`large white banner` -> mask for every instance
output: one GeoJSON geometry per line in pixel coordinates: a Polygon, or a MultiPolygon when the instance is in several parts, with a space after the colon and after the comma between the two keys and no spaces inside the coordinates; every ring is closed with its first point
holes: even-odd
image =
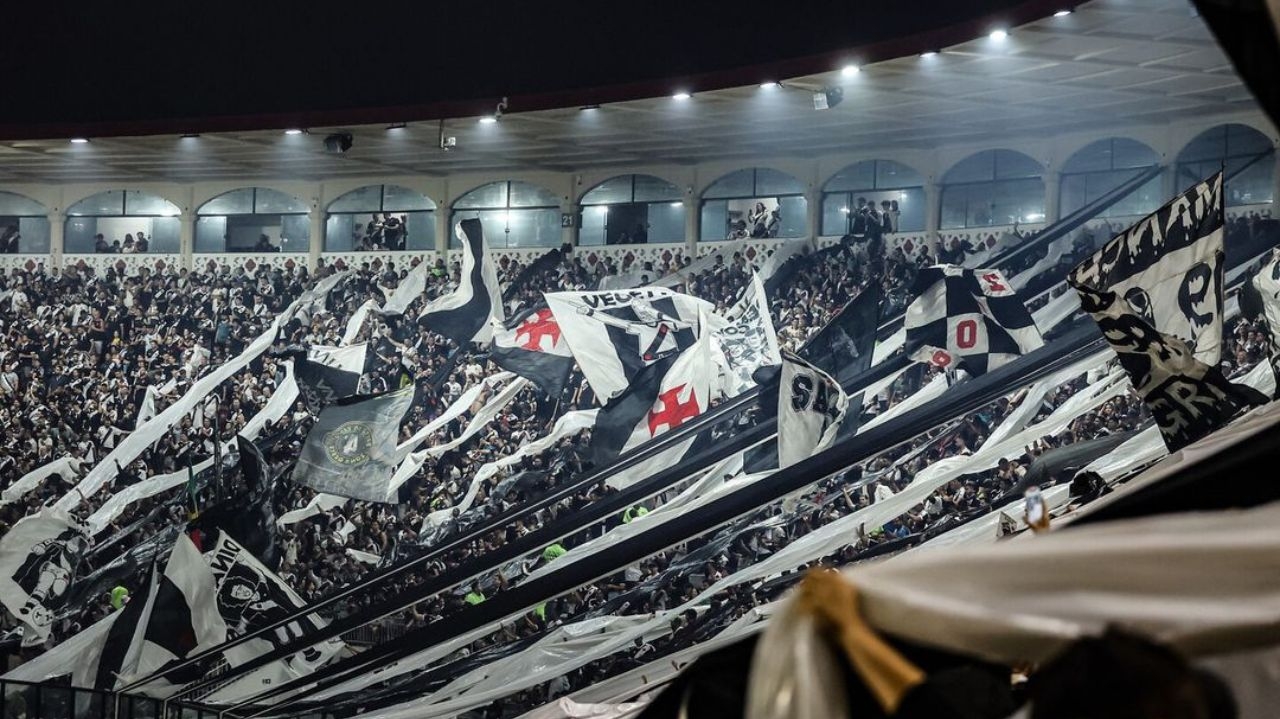
{"type": "Polygon", "coordinates": [[[725,323],[716,329],[713,338],[718,344],[726,362],[725,383],[725,393],[729,396],[735,396],[756,385],[751,375],[760,367],[778,365],[782,362],[776,334],[770,314],[764,287],[759,275],[753,275],[738,302],[724,314],[725,323]]]}
{"type": "Polygon", "coordinates": [[[91,542],[83,527],[65,512],[56,508],[47,508],[19,520],[0,540],[0,603],[24,625],[23,645],[28,647],[47,640],[56,613],[62,608],[66,593],[77,573],[83,556],[91,542]]]}

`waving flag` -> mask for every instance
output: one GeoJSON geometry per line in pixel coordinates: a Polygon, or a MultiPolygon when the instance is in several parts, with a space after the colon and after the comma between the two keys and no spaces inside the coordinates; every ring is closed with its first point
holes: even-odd
{"type": "Polygon", "coordinates": [[[559,397],[573,365],[573,356],[551,309],[544,304],[521,314],[506,327],[495,327],[490,355],[490,359],[499,366],[526,378],[536,384],[548,397],[559,397]]]}
{"type": "Polygon", "coordinates": [[[330,406],[322,412],[309,433],[293,473],[294,480],[319,492],[376,502],[394,501],[394,494],[390,488],[391,475],[397,463],[397,443],[400,423],[412,403],[415,388],[411,386],[393,392],[330,406]]]}
{"type": "Polygon", "coordinates": [[[1217,366],[1222,338],[1223,288],[1223,221],[1222,172],[1183,193],[1106,244],[1069,274],[1067,280],[1080,293],[1082,308],[1094,318],[1153,415],[1168,449],[1173,452],[1211,433],[1247,407],[1267,402],[1265,397],[1254,389],[1228,381],[1217,366]]]}
{"type": "Polygon", "coordinates": [[[764,285],[759,276],[753,274],[752,281],[748,283],[739,301],[725,313],[723,325],[715,330],[715,339],[724,355],[726,364],[725,391],[730,396],[735,396],[754,386],[753,373],[761,367],[779,365],[781,361],[779,346],[769,311],[764,285]]]}
{"type": "Polygon", "coordinates": [[[505,319],[496,269],[486,247],[480,220],[467,218],[458,224],[456,234],[463,243],[463,258],[459,285],[454,291],[431,302],[423,310],[418,320],[428,328],[451,339],[462,347],[474,342],[484,344],[492,337],[491,318],[501,323],[505,319]]]}
{"type": "Polygon", "coordinates": [[[646,287],[633,290],[547,293],[545,297],[563,335],[592,389],[605,402],[627,388],[643,369],[665,358],[677,355],[692,346],[702,334],[703,320],[713,316],[714,307],[704,300],[662,288],[646,287]]]}
{"type": "Polygon", "coordinates": [[[815,366],[789,354],[783,356],[778,403],[778,437],[777,442],[779,467],[784,468],[826,449],[834,442],[841,422],[849,405],[849,398],[838,383],[832,377],[815,366]]]}
{"type": "Polygon", "coordinates": [[[912,358],[944,368],[961,367],[974,377],[999,367],[1044,343],[1026,307],[1000,271],[991,269],[968,270],[954,265],[936,265],[921,270],[916,281],[916,298],[908,307],[905,318],[906,348],[912,358]]]}
{"type": "Polygon", "coordinates": [[[67,591],[78,573],[84,556],[92,542],[81,524],[60,509],[46,508],[17,522],[0,540],[0,603],[25,626],[23,643],[28,646],[41,643],[48,638],[55,615],[65,604],[67,591]]]}

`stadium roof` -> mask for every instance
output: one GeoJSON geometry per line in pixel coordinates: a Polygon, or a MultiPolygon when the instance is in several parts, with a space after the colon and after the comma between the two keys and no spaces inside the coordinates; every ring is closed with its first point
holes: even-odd
{"type": "MultiPolygon", "coordinates": [[[[985,33],[1006,27],[985,19],[966,25],[968,40],[928,57],[915,54],[865,65],[858,51],[822,55],[825,72],[786,78],[772,77],[755,65],[750,85],[700,91],[696,82],[640,85],[662,96],[602,103],[598,109],[563,108],[526,112],[516,97],[498,123],[478,123],[494,106],[477,104],[473,114],[444,121],[443,135],[457,137],[457,148],[447,153],[440,148],[441,123],[400,118],[406,126],[389,130],[387,124],[310,126],[307,134],[286,135],[279,129],[205,133],[196,138],[170,134],[124,137],[92,137],[88,144],[70,144],[65,136],[47,140],[16,140],[0,143],[0,182],[121,182],[155,180],[189,181],[266,178],[309,179],[406,174],[447,174],[499,170],[572,170],[784,156],[819,156],[876,149],[994,142],[1018,135],[1029,137],[1256,109],[1252,97],[1192,7],[1183,0],[1094,0],[1063,16],[1050,15],[1012,29],[1000,40],[985,33]],[[326,152],[322,138],[338,130],[351,132],[355,145],[345,155],[326,152]],[[829,110],[815,110],[813,92],[840,87],[844,100],[829,110]],[[693,89],[689,99],[674,99],[673,92],[693,89]],[[781,86],[762,87],[761,82],[781,79],[781,86]],[[858,73],[841,70],[856,63],[858,73]]],[[[287,73],[264,70],[282,87],[291,83],[287,73]]],[[[590,96],[563,92],[560,100],[590,96]]]]}

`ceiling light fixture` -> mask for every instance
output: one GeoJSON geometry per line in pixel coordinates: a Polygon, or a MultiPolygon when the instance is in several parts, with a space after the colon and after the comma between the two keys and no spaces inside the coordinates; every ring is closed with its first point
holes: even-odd
{"type": "Polygon", "coordinates": [[[1053,17],[1058,18],[1065,17],[1073,13],[1071,9],[1063,9],[1056,11],[1053,15],[1053,17]]]}
{"type": "Polygon", "coordinates": [[[387,126],[385,129],[389,131],[394,130],[404,129],[407,127],[406,123],[394,123],[387,126]]]}
{"type": "Polygon", "coordinates": [[[599,104],[590,104],[581,107],[579,111],[589,111],[601,109],[599,104]]]}
{"type": "Polygon", "coordinates": [[[1008,36],[1008,32],[1004,29],[996,29],[989,34],[989,38],[994,41],[1001,41],[1005,40],[1008,36]]]}
{"type": "Polygon", "coordinates": [[[843,67],[841,71],[842,76],[847,77],[851,77],[861,72],[859,65],[850,64],[843,67]]]}
{"type": "Polygon", "coordinates": [[[285,129],[284,134],[287,135],[298,135],[303,134],[304,131],[301,129],[295,128],[285,129]]]}
{"type": "Polygon", "coordinates": [[[681,91],[672,95],[672,99],[680,101],[686,100],[690,99],[691,95],[689,92],[681,91]]]}
{"type": "Polygon", "coordinates": [[[486,116],[479,118],[479,124],[493,124],[497,122],[497,117],[493,116],[486,116]]]}
{"type": "Polygon", "coordinates": [[[180,136],[184,139],[198,138],[200,134],[196,133],[186,133],[180,136]]]}
{"type": "Polygon", "coordinates": [[[935,56],[939,53],[936,51],[929,50],[931,51],[926,51],[921,53],[920,56],[922,58],[930,58],[935,56]]]}
{"type": "Polygon", "coordinates": [[[760,87],[762,89],[772,89],[780,86],[780,82],[772,81],[761,82],[760,87]]]}
{"type": "Polygon", "coordinates": [[[86,138],[78,137],[76,138],[71,138],[70,141],[73,144],[86,144],[90,141],[86,138]]]}

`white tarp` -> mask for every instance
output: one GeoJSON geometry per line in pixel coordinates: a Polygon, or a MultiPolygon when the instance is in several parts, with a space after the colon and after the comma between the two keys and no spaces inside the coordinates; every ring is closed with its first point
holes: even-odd
{"type": "Polygon", "coordinates": [[[27,493],[36,488],[46,479],[56,473],[66,481],[70,481],[79,475],[83,468],[84,461],[75,457],[67,456],[52,461],[33,470],[24,475],[0,493],[0,508],[23,498],[27,493]]]}

